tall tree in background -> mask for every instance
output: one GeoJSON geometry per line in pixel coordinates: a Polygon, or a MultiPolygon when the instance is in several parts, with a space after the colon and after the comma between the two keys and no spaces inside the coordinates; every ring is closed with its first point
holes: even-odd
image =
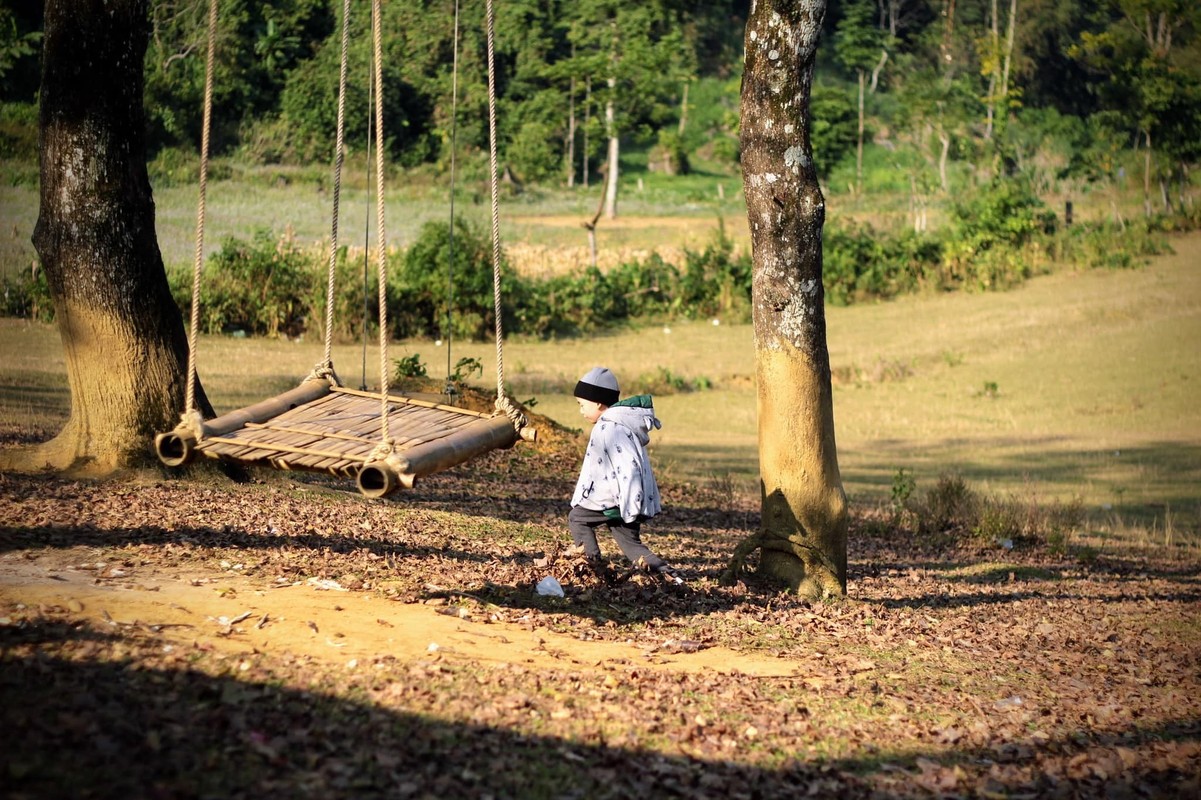
{"type": "Polygon", "coordinates": [[[812,158],[809,106],[817,44],[826,7],[825,0],[756,0],[747,23],[741,106],[742,165],[753,258],[752,297],[756,360],[762,511],[761,530],[737,548],[731,568],[734,573],[754,547],[761,547],[760,571],[807,596],[840,595],[846,591],[847,509],[836,454],[830,369],[826,340],[822,270],[823,197],[812,158]]]}
{"type": "Polygon", "coordinates": [[[865,125],[865,99],[867,75],[881,59],[884,39],[883,32],[875,27],[874,20],[876,13],[875,4],[870,0],[857,0],[846,8],[845,15],[839,22],[835,34],[835,51],[839,60],[848,68],[856,72],[858,87],[858,134],[857,138],[855,195],[860,196],[863,191],[862,163],[863,159],[863,144],[865,125]]]}
{"type": "Polygon", "coordinates": [[[154,206],[145,163],[143,92],[143,60],[149,32],[147,0],[50,0],[45,7],[43,74],[40,90],[40,209],[33,240],[46,275],[63,344],[72,404],[69,420],[56,439],[31,450],[6,453],[2,461],[8,469],[40,469],[46,467],[100,473],[150,460],[152,434],[173,427],[183,406],[187,344],[182,317],[170,293],[156,237],[154,206]]]}
{"type": "MultiPolygon", "coordinates": [[[[1109,25],[1098,33],[1085,32],[1075,53],[1093,68],[1109,76],[1104,88],[1110,106],[1123,110],[1127,120],[1135,124],[1137,138],[1142,140],[1144,158],[1143,169],[1144,209],[1147,216],[1152,214],[1151,186],[1157,175],[1155,154],[1158,150],[1183,153],[1196,150],[1197,132],[1192,123],[1201,112],[1201,9],[1194,0],[1114,0],[1115,13],[1109,25]]],[[[1171,210],[1165,171],[1159,177],[1165,210],[1171,210]]]]}
{"type": "Polygon", "coordinates": [[[606,0],[580,0],[572,9],[576,22],[571,28],[571,40],[575,46],[573,60],[578,66],[579,73],[592,79],[593,96],[602,108],[607,141],[605,217],[616,218],[619,179],[620,139],[640,121],[653,116],[652,106],[664,95],[674,95],[693,73],[695,57],[680,30],[686,15],[671,2],[643,4],[606,0]]]}

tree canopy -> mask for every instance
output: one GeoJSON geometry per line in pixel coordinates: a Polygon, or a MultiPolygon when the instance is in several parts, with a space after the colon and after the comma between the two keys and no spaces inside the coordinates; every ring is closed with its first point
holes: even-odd
{"type": "MultiPolygon", "coordinates": [[[[1062,169],[1097,178],[1115,167],[1100,156],[1117,144],[1145,146],[1152,152],[1147,179],[1172,179],[1197,159],[1197,126],[1201,116],[1201,12],[1191,0],[866,0],[832,3],[822,28],[814,92],[815,117],[814,142],[819,174],[827,175],[852,153],[849,106],[857,105],[861,79],[871,76],[865,101],[866,142],[906,148],[925,160],[923,171],[945,186],[949,162],[987,173],[1021,159],[1004,125],[1016,118],[1028,127],[1072,117],[1074,159],[1062,169]]],[[[667,147],[683,160],[697,153],[736,169],[737,96],[742,47],[739,35],[751,4],[746,0],[502,0],[497,3],[496,30],[502,159],[524,181],[563,183],[600,166],[610,133],[634,145],[667,147]],[[612,103],[614,131],[605,130],[605,110],[612,103]]],[[[328,158],[337,70],[340,4],[331,0],[280,0],[267,4],[221,0],[214,149],[254,162],[304,163],[328,158]]],[[[455,0],[394,0],[384,4],[388,148],[392,160],[403,166],[438,163],[449,156],[455,0]]],[[[194,149],[199,137],[204,5],[193,0],[153,0],[150,4],[152,33],[145,59],[147,140],[151,154],[168,148],[194,149]]],[[[16,129],[29,121],[11,106],[35,102],[42,16],[41,3],[15,0],[0,13],[1,157],[30,156],[29,138],[16,129]]],[[[487,149],[483,3],[463,0],[461,10],[458,141],[470,153],[487,149]]],[[[348,146],[360,149],[366,133],[368,3],[353,0],[348,146]]]]}

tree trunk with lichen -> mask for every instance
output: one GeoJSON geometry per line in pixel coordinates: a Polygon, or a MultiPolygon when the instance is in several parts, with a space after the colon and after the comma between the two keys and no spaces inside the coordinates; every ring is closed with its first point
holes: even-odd
{"type": "Polygon", "coordinates": [[[182,316],[170,293],[155,233],[155,210],[146,167],[143,101],[143,66],[149,31],[147,0],[51,0],[46,4],[40,98],[40,207],[33,240],[46,275],[65,352],[72,413],[58,437],[38,447],[2,454],[0,466],[10,469],[54,469],[94,475],[151,462],[153,433],[173,429],[183,405],[188,348],[182,316]]]}
{"type": "Polygon", "coordinates": [[[752,297],[755,341],[762,508],[761,528],[745,549],[761,548],[760,573],[783,582],[804,596],[819,597],[846,593],[847,512],[836,453],[822,276],[822,236],[824,201],[812,159],[808,110],[817,42],[826,8],[825,0],[759,0],[753,2],[745,40],[746,54],[741,99],[742,168],[751,235],[753,266],[752,297]]]}

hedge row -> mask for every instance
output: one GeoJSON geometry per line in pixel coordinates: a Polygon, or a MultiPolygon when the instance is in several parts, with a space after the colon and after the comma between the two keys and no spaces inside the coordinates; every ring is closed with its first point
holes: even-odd
{"type": "MultiPolygon", "coordinates": [[[[1011,287],[1059,262],[1088,267],[1130,267],[1167,248],[1162,232],[1173,226],[1193,226],[1197,219],[1181,217],[1116,225],[1078,225],[1058,228],[1053,214],[1017,181],[1001,182],[954,209],[952,223],[935,234],[881,232],[869,226],[826,225],[824,236],[824,280],[827,302],[836,305],[887,298],[919,290],[990,290],[1011,287]]],[[[501,263],[506,332],[537,337],[573,336],[633,321],[721,316],[731,321],[749,320],[752,266],[749,255],[737,252],[722,228],[716,238],[700,251],[686,251],[683,265],[668,264],[656,255],[602,272],[592,267],[576,273],[537,278],[519,275],[506,263],[501,263]]],[[[205,333],[240,332],[250,335],[324,335],[327,255],[262,231],[248,240],[228,239],[209,260],[202,284],[202,323],[205,333]]],[[[454,225],[427,223],[414,243],[398,257],[390,257],[386,292],[389,333],[396,338],[428,337],[487,338],[494,327],[491,246],[484,234],[459,218],[454,225]]],[[[336,259],[335,338],[348,341],[377,328],[378,308],[375,266],[342,250],[336,259]]],[[[50,320],[53,314],[43,274],[3,283],[3,314],[50,320]]],[[[175,271],[169,277],[176,300],[184,309],[190,305],[190,276],[175,271]]]]}

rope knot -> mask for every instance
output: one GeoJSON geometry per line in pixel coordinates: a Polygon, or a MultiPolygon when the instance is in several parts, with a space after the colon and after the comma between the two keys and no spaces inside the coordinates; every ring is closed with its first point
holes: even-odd
{"type": "Polygon", "coordinates": [[[513,424],[515,429],[519,432],[528,425],[528,421],[521,409],[510,400],[509,396],[501,394],[495,402],[495,408],[506,415],[513,424]]]}

